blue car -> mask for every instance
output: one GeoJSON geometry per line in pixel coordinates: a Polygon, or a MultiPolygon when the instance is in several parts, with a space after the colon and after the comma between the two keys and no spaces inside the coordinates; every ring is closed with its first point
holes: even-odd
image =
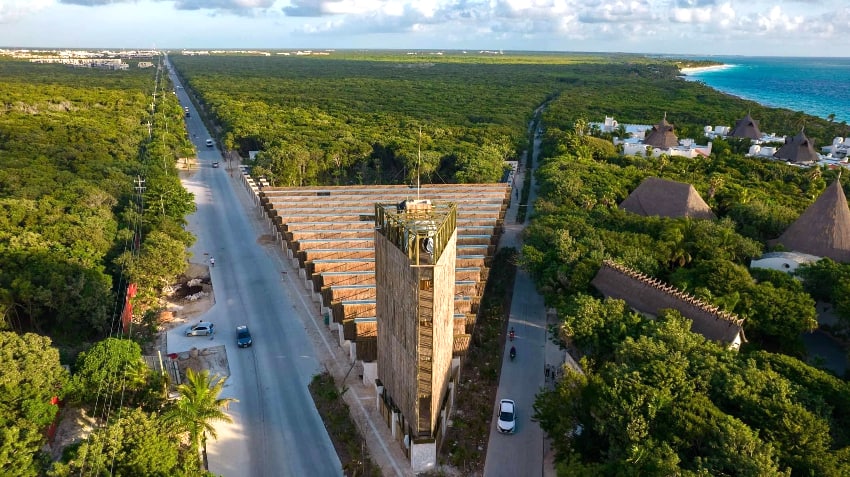
{"type": "Polygon", "coordinates": [[[236,327],[237,335],[237,344],[240,348],[243,347],[250,347],[252,344],[252,337],[248,328],[246,325],[242,325],[236,327]]]}

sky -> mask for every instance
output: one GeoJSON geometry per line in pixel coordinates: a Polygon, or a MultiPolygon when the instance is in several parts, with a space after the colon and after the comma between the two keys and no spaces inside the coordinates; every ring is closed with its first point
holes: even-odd
{"type": "Polygon", "coordinates": [[[850,1],[846,0],[0,0],[0,47],[55,48],[266,49],[378,49],[621,52],[655,54],[769,56],[850,56],[850,1]]]}

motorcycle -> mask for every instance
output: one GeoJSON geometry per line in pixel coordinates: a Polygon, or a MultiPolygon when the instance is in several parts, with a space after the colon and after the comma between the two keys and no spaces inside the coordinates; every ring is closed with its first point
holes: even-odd
{"type": "Polygon", "coordinates": [[[509,332],[509,340],[512,341],[513,341],[515,337],[515,333],[513,327],[512,327],[509,332]]]}
{"type": "Polygon", "coordinates": [[[512,346],[509,353],[511,361],[513,361],[516,357],[516,351],[515,347],[512,346]]]}

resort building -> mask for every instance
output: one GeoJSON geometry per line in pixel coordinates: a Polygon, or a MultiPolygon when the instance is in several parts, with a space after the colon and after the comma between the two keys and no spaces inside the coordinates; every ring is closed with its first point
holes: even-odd
{"type": "Polygon", "coordinates": [[[763,135],[759,128],[758,121],[752,118],[749,113],[745,117],[737,121],[729,134],[730,137],[747,138],[754,140],[760,140],[763,135]]]}
{"type": "Polygon", "coordinates": [[[620,123],[613,117],[606,116],[604,122],[600,123],[596,122],[587,123],[593,128],[599,128],[600,131],[606,133],[619,133],[621,130],[625,132],[626,137],[619,139],[625,139],[629,137],[636,137],[641,138],[645,137],[647,131],[652,129],[653,125],[643,124],[638,124],[620,123]]]}
{"type": "Polygon", "coordinates": [[[708,340],[720,343],[728,348],[737,350],[746,340],[742,326],[743,320],[733,314],[722,310],[659,280],[609,260],[605,260],[591,283],[601,293],[606,297],[623,300],[632,308],[643,314],[657,316],[662,310],[673,309],[692,321],[691,331],[700,334],[708,340]]]}
{"type": "Polygon", "coordinates": [[[651,177],[647,177],[618,207],[622,209],[643,216],[653,216],[677,218],[682,217],[688,217],[698,219],[715,219],[715,215],[707,204],[691,184],[651,177]]]}
{"type": "Polygon", "coordinates": [[[840,180],[836,180],[828,187],[815,202],[804,211],[801,215],[778,239],[771,241],[770,245],[780,244],[790,251],[799,252],[819,257],[828,257],[837,262],[850,263],[850,210],[840,180]]]}
{"type": "Polygon", "coordinates": [[[704,132],[705,136],[710,139],[731,137],[749,139],[752,144],[748,151],[747,156],[766,158],[773,158],[778,149],[778,145],[785,143],[785,136],[778,136],[772,133],[770,134],[763,133],[760,129],[759,122],[748,113],[746,116],[736,121],[735,126],[731,128],[727,126],[704,126],[704,132]]]}
{"type": "Polygon", "coordinates": [[[786,139],[785,143],[780,149],[775,152],[774,157],[780,160],[786,161],[792,164],[799,165],[811,165],[817,163],[820,159],[820,157],[814,148],[812,141],[805,135],[803,129],[797,135],[790,139],[786,139]]]}
{"type": "Polygon", "coordinates": [[[827,159],[840,160],[847,160],[850,155],[850,138],[835,137],[831,144],[822,148],[822,152],[827,155],[827,159]]]}
{"type": "Polygon", "coordinates": [[[784,251],[780,252],[770,252],[763,254],[760,258],[751,260],[750,269],[758,268],[793,273],[799,266],[816,262],[821,258],[814,255],[798,252],[791,252],[784,251]]]}
{"type": "Polygon", "coordinates": [[[692,158],[699,157],[706,157],[710,155],[712,146],[710,142],[706,145],[696,145],[694,140],[689,138],[679,140],[675,133],[673,124],[667,122],[666,113],[662,121],[640,134],[631,134],[631,137],[620,139],[616,137],[613,141],[615,145],[622,145],[624,155],[659,156],[663,154],[670,156],[680,156],[692,158]]]}
{"type": "Polygon", "coordinates": [[[663,149],[668,149],[673,148],[679,145],[678,139],[674,131],[674,126],[666,121],[666,112],[664,118],[650,130],[644,139],[643,143],[654,148],[663,149]]]}

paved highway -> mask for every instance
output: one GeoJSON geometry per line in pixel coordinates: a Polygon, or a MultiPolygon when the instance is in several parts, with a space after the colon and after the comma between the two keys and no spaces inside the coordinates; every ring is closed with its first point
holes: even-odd
{"type": "MultiPolygon", "coordinates": [[[[188,218],[188,228],[198,239],[191,249],[193,262],[209,264],[209,257],[215,257],[215,267],[210,269],[216,304],[200,319],[214,322],[217,329],[214,337],[183,337],[184,326],[168,332],[168,351],[174,352],[225,344],[230,372],[222,396],[239,399],[229,407],[234,424],[216,424],[218,440],[208,439],[209,470],[214,474],[228,476],[342,476],[341,464],[307,389],[307,384],[321,368],[300,315],[314,312],[313,306],[282,279],[283,265],[278,254],[259,244],[260,236],[268,232],[256,218],[256,209],[237,179],[232,178],[219,150],[205,145],[205,140],[210,137],[183,87],[175,89],[182,105],[190,107],[191,117],[186,118],[186,125],[198,151],[199,168],[183,181],[185,187],[196,196],[197,211],[188,218]],[[235,326],[246,323],[252,331],[254,346],[240,350],[235,344],[235,326]],[[222,161],[220,169],[211,167],[213,161],[222,161]]],[[[171,73],[172,83],[180,85],[178,78],[171,73]]]]}

